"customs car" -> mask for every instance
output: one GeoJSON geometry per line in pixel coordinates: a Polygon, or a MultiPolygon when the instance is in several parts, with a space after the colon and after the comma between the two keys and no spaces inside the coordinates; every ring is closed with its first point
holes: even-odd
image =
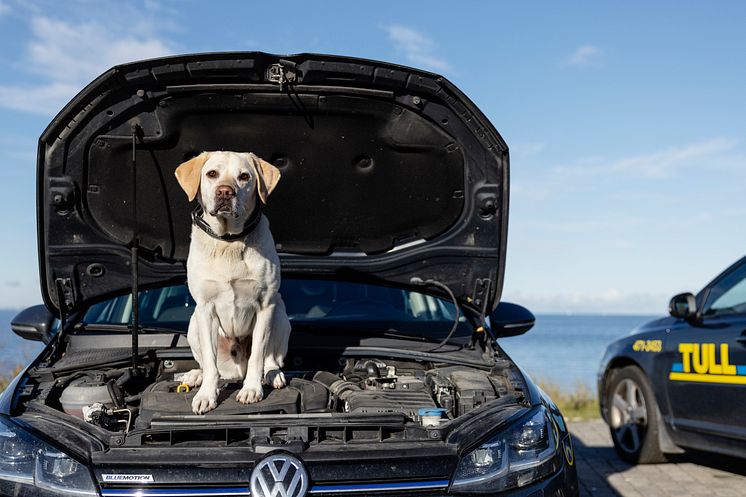
{"type": "Polygon", "coordinates": [[[746,409],[746,257],[724,271],[696,295],[685,293],[674,296],[669,303],[669,315],[642,326],[630,335],[609,345],[601,364],[598,380],[598,387],[602,416],[609,425],[615,448],[624,459],[633,463],[663,462],[668,454],[680,453],[687,449],[695,449],[746,458],[746,418],[742,414],[746,409]]]}

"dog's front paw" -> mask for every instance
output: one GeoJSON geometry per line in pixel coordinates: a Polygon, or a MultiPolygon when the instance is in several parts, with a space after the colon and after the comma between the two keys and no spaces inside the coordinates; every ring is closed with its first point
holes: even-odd
{"type": "Polygon", "coordinates": [[[277,369],[267,372],[266,377],[266,383],[270,385],[276,389],[280,389],[286,386],[287,384],[285,377],[282,371],[277,369]]]}
{"type": "Polygon", "coordinates": [[[192,409],[195,414],[204,414],[217,407],[217,390],[208,391],[211,389],[201,388],[194,397],[192,401],[192,409]]]}
{"type": "Polygon", "coordinates": [[[245,381],[243,386],[236,396],[237,401],[244,404],[255,403],[261,401],[263,398],[263,391],[261,383],[260,381],[253,382],[245,381]]]}
{"type": "Polygon", "coordinates": [[[186,373],[182,380],[182,383],[187,385],[191,388],[199,387],[202,383],[203,379],[203,374],[201,369],[193,369],[186,373]]]}

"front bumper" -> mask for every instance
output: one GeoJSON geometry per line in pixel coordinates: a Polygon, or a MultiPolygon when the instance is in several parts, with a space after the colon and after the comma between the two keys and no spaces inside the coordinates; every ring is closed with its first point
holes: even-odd
{"type": "MultiPolygon", "coordinates": [[[[315,497],[339,497],[347,495],[359,497],[445,497],[452,495],[447,492],[448,480],[426,482],[405,482],[373,484],[322,485],[312,486],[307,495],[315,497]]],[[[147,488],[142,486],[118,488],[102,488],[102,497],[207,497],[250,496],[250,491],[247,485],[239,486],[205,487],[159,487],[147,488]]],[[[573,497],[579,495],[575,466],[564,465],[562,469],[551,477],[519,489],[500,494],[506,497],[573,497]]]]}
{"type": "MultiPolygon", "coordinates": [[[[348,462],[348,471],[357,475],[358,481],[350,480],[333,482],[313,483],[309,488],[307,495],[313,497],[440,497],[463,495],[449,492],[450,479],[444,477],[423,479],[421,475],[411,474],[410,478],[397,481],[380,481],[391,474],[385,470],[386,460],[380,460],[377,470],[371,472],[368,465],[354,460],[348,462]],[[360,482],[361,477],[366,478],[367,482],[360,482]]],[[[247,483],[251,469],[235,468],[218,471],[198,465],[191,469],[185,466],[185,472],[169,484],[108,484],[101,481],[102,472],[96,471],[102,486],[101,497],[202,497],[247,496],[251,495],[248,484],[229,484],[224,479],[229,472],[239,471],[246,476],[247,483]],[[208,484],[211,477],[220,479],[227,483],[208,484]],[[189,484],[186,475],[191,475],[192,481],[199,479],[199,483],[189,484]]],[[[545,479],[517,489],[495,495],[514,497],[570,497],[577,496],[579,491],[574,457],[572,450],[565,457],[558,472],[545,479]]],[[[149,473],[141,468],[140,475],[149,473]]]]}

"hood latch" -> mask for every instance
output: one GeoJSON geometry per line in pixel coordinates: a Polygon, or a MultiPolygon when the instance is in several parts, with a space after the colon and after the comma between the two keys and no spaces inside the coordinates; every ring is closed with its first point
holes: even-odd
{"type": "Polygon", "coordinates": [[[286,84],[293,83],[296,81],[295,63],[290,61],[282,60],[279,63],[273,64],[268,67],[266,77],[269,82],[279,84],[281,88],[284,88],[286,84]]]}

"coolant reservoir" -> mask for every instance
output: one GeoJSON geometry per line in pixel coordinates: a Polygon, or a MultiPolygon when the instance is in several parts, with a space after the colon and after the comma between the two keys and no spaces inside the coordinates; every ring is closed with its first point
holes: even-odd
{"type": "Polygon", "coordinates": [[[84,419],[83,418],[82,408],[98,402],[103,404],[108,407],[112,407],[113,403],[105,383],[88,377],[83,377],[72,381],[63,391],[60,397],[60,402],[65,413],[84,419]]]}

